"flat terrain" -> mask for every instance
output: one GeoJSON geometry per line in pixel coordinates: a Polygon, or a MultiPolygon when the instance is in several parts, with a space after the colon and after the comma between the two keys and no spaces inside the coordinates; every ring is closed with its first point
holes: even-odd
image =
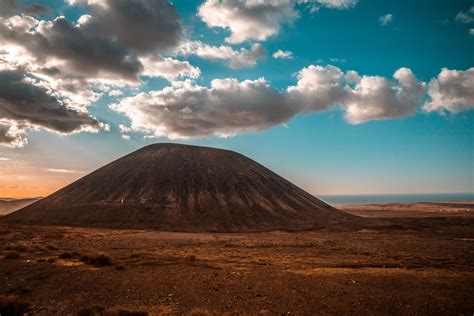
{"type": "Polygon", "coordinates": [[[146,312],[150,314],[218,315],[225,313],[233,315],[322,315],[335,314],[382,315],[455,314],[472,315],[474,307],[474,218],[469,215],[462,216],[446,213],[436,217],[397,217],[384,219],[390,225],[374,230],[341,231],[281,232],[238,234],[208,233],[177,233],[136,230],[116,230],[60,227],[0,225],[0,314],[4,315],[6,308],[16,308],[16,312],[32,310],[34,315],[70,314],[93,315],[128,315],[120,312],[146,312]]]}
{"type": "Polygon", "coordinates": [[[355,215],[366,217],[386,218],[391,217],[437,217],[474,216],[474,201],[466,201],[464,202],[432,202],[404,204],[402,203],[382,204],[360,205],[341,206],[339,209],[355,215]]]}

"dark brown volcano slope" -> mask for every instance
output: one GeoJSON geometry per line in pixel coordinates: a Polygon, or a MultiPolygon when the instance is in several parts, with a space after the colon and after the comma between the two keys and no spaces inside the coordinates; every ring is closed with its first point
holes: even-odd
{"type": "Polygon", "coordinates": [[[357,225],[362,219],[335,209],[294,185],[263,166],[244,156],[231,151],[202,147],[173,144],[155,144],[143,148],[119,159],[95,171],[49,196],[35,203],[5,217],[2,221],[12,223],[118,227],[189,231],[250,231],[280,229],[295,230],[327,227],[329,225],[357,225]]]}

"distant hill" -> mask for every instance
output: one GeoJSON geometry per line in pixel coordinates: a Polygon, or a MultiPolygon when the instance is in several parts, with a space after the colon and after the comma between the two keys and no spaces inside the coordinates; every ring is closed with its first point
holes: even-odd
{"type": "Polygon", "coordinates": [[[0,198],[0,216],[5,215],[24,207],[40,199],[41,198],[28,198],[22,199],[4,198],[0,198]]]}
{"type": "Polygon", "coordinates": [[[3,218],[2,221],[10,223],[42,224],[136,228],[149,228],[163,230],[194,231],[228,231],[297,230],[323,228],[330,226],[349,226],[358,225],[366,220],[338,210],[325,203],[254,161],[240,154],[230,151],[212,148],[173,144],[155,144],[143,148],[119,159],[93,172],[49,196],[3,218]]]}

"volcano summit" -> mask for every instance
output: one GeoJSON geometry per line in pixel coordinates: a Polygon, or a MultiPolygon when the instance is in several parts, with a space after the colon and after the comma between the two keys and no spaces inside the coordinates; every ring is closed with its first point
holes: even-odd
{"type": "Polygon", "coordinates": [[[172,231],[259,231],[283,229],[288,230],[303,230],[337,225],[350,226],[363,222],[361,218],[340,211],[323,202],[254,161],[240,154],[227,150],[185,145],[163,143],[146,146],[95,171],[49,196],[3,218],[2,222],[27,224],[132,228],[147,228],[172,231]]]}

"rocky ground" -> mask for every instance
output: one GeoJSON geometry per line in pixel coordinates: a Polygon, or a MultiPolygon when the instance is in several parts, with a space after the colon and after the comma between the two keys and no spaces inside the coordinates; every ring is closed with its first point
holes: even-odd
{"type": "Polygon", "coordinates": [[[119,230],[55,227],[0,225],[0,315],[31,313],[35,315],[183,315],[316,315],[353,314],[364,315],[473,314],[474,308],[474,218],[470,216],[452,216],[446,215],[437,217],[385,218],[391,224],[380,229],[349,231],[276,232],[245,234],[198,233],[176,233],[136,230],[119,230]]]}

